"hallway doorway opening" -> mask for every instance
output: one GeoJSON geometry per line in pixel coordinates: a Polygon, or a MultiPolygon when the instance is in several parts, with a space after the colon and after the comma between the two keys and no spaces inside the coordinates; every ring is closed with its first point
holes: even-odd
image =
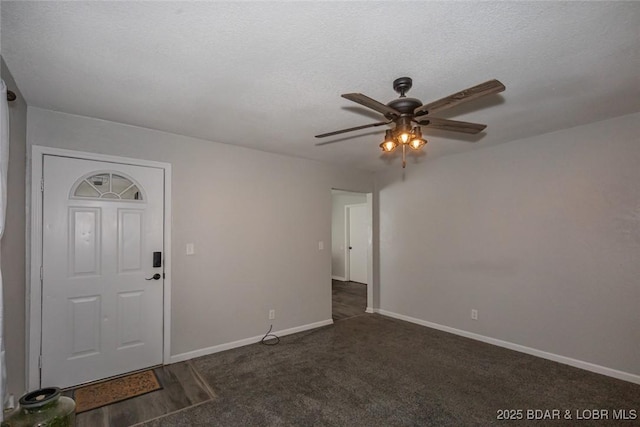
{"type": "Polygon", "coordinates": [[[338,320],[367,312],[373,312],[372,275],[372,227],[373,221],[372,194],[332,189],[332,242],[331,246],[332,254],[332,303],[333,319],[338,320]]]}

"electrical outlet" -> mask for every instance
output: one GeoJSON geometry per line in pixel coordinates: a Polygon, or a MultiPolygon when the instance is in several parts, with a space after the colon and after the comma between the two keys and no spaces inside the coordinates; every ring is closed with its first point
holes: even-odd
{"type": "Polygon", "coordinates": [[[186,255],[193,255],[195,252],[194,244],[192,243],[187,243],[186,246],[186,255]]]}
{"type": "Polygon", "coordinates": [[[270,309],[269,312],[269,320],[274,320],[275,318],[275,311],[274,309],[270,309]]]}
{"type": "Polygon", "coordinates": [[[472,309],[471,312],[471,319],[476,320],[478,320],[478,310],[474,309],[472,309]]]}

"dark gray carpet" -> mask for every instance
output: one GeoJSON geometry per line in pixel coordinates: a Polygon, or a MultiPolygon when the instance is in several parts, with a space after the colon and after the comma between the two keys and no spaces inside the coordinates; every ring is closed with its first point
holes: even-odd
{"type": "MultiPolygon", "coordinates": [[[[223,426],[392,426],[549,425],[603,425],[603,421],[575,421],[575,411],[587,409],[634,410],[640,414],[640,386],[424,327],[376,315],[367,314],[338,322],[332,326],[285,337],[278,346],[252,345],[196,359],[192,363],[218,396],[213,401],[144,424],[150,426],[218,425],[223,426]],[[497,412],[503,409],[553,409],[571,410],[574,421],[497,421],[497,412]]],[[[638,421],[611,421],[611,425],[638,425],[638,421]]]]}

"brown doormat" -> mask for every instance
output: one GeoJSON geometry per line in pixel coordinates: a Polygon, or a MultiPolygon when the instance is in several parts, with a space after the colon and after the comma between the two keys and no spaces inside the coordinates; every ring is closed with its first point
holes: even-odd
{"type": "Polygon", "coordinates": [[[147,370],[122,377],[102,382],[81,387],[75,390],[74,394],[74,398],[76,402],[76,413],[84,412],[151,392],[162,388],[153,370],[147,370]]]}

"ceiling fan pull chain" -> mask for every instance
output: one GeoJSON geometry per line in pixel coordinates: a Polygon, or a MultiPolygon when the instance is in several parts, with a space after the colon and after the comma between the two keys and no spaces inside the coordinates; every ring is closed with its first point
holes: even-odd
{"type": "Polygon", "coordinates": [[[403,170],[406,166],[406,145],[404,144],[402,144],[402,164],[403,170]]]}

